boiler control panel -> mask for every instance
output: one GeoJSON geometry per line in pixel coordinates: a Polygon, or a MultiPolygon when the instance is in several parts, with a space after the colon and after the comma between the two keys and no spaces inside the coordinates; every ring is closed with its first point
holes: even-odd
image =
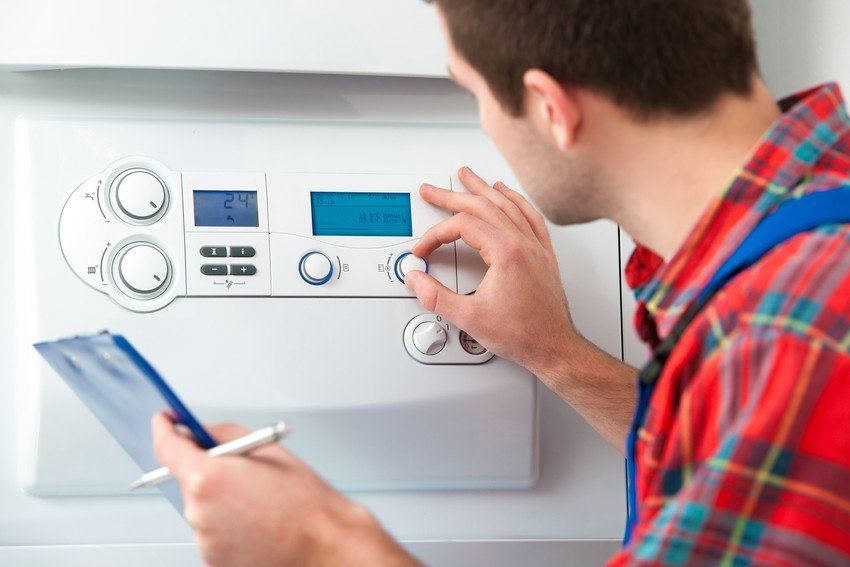
{"type": "MultiPolygon", "coordinates": [[[[443,246],[426,259],[413,256],[410,249],[426,230],[450,215],[418,198],[418,187],[424,182],[451,189],[450,176],[329,173],[290,173],[222,171],[175,171],[148,157],[128,157],[115,162],[82,183],[71,193],[62,210],[59,229],[61,249],[71,269],[89,286],[108,295],[122,307],[142,313],[162,309],[178,297],[413,298],[403,279],[412,270],[426,271],[452,290],[458,291],[458,255],[454,244],[443,246]]],[[[471,338],[430,313],[411,320],[403,332],[403,342],[411,356],[420,362],[437,364],[480,363],[492,357],[471,338]]]]}

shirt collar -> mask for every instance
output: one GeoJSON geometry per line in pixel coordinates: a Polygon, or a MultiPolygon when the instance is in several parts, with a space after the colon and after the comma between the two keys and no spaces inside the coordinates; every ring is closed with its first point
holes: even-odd
{"type": "MultiPolygon", "coordinates": [[[[667,262],[657,262],[657,269],[633,282],[640,308],[646,310],[655,319],[659,334],[663,337],[675,321],[675,315],[681,312],[760,220],[790,196],[795,194],[794,190],[824,156],[838,139],[850,132],[850,123],[839,86],[832,83],[785,98],[779,103],[784,113],[767,131],[752,153],[748,162],[736,170],[732,179],[722,192],[711,202],[681,246],[667,262]]],[[[629,264],[636,262],[646,266],[646,252],[639,247],[629,264]]]]}

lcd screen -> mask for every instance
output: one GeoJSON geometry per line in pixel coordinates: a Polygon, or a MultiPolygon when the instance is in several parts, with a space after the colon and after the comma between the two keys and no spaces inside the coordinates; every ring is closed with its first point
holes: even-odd
{"type": "Polygon", "coordinates": [[[312,226],[314,236],[412,236],[411,206],[409,193],[363,192],[311,192],[312,226]]]}
{"type": "Polygon", "coordinates": [[[258,214],[257,191],[194,190],[193,194],[195,227],[259,227],[258,214]]]}

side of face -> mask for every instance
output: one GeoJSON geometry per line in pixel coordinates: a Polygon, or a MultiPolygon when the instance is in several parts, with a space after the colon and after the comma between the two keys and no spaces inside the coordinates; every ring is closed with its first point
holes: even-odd
{"type": "MultiPolygon", "coordinates": [[[[578,140],[582,123],[581,109],[578,99],[572,100],[558,99],[553,104],[568,103],[568,113],[552,107],[553,101],[547,99],[550,89],[563,87],[542,83],[543,92],[532,83],[527,90],[526,108],[522,115],[514,116],[497,100],[484,78],[455,50],[443,14],[437,9],[447,47],[449,73],[458,85],[471,93],[477,101],[480,121],[483,130],[507,161],[530,198],[546,217],[556,224],[565,225],[592,221],[604,216],[604,198],[597,168],[591,151],[582,147],[578,140]]],[[[562,96],[572,96],[563,91],[562,96]]]]}

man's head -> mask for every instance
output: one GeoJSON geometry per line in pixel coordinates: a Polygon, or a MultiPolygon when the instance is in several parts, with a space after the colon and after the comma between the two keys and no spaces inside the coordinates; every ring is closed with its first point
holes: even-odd
{"type": "Polygon", "coordinates": [[[604,143],[592,131],[602,112],[636,124],[688,119],[709,112],[717,101],[726,95],[748,96],[757,67],[754,41],[747,0],[435,0],[448,45],[449,69],[455,80],[477,98],[482,126],[512,166],[527,192],[550,219],[561,225],[607,217],[604,143]]]}

